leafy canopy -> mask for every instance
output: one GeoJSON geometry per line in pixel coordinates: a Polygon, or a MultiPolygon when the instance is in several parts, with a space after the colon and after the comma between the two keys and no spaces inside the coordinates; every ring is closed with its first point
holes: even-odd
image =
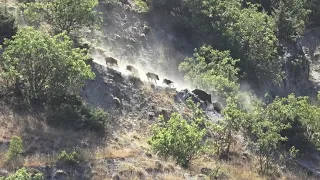
{"type": "Polygon", "coordinates": [[[52,37],[44,32],[38,31],[30,27],[21,28],[11,41],[5,41],[6,48],[2,56],[1,66],[4,70],[1,75],[1,77],[9,81],[11,86],[14,86],[17,81],[24,83],[25,96],[32,100],[33,99],[47,99],[56,96],[62,96],[68,93],[72,93],[77,88],[82,86],[84,80],[95,77],[89,66],[85,62],[88,58],[83,52],[83,50],[73,48],[73,44],[69,37],[64,34],[59,34],[52,37]]]}
{"type": "Polygon", "coordinates": [[[35,24],[39,24],[39,21],[43,20],[47,22],[52,25],[53,29],[56,33],[60,33],[65,30],[68,33],[75,30],[79,29],[84,26],[88,27],[92,26],[96,23],[97,13],[94,9],[98,5],[98,0],[52,0],[54,1],[48,0],[44,0],[44,1],[32,3],[26,3],[22,5],[24,12],[29,23],[35,24]]]}
{"type": "Polygon", "coordinates": [[[309,13],[311,12],[310,7],[311,3],[310,0],[281,0],[276,8],[274,15],[278,29],[278,37],[282,40],[294,40],[294,41],[298,38],[303,34],[305,28],[305,24],[307,23],[309,13]]]}
{"type": "Polygon", "coordinates": [[[239,88],[237,75],[239,70],[236,66],[236,63],[240,60],[235,60],[230,57],[229,51],[220,51],[212,49],[212,47],[204,45],[198,49],[200,50],[195,49],[194,58],[187,58],[180,64],[179,69],[185,73],[185,79],[192,84],[201,88],[209,91],[221,97],[226,98],[235,92],[237,92],[239,88]]]}

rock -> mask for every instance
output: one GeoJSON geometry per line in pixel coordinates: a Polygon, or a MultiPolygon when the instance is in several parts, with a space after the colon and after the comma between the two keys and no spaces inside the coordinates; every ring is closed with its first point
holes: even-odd
{"type": "Polygon", "coordinates": [[[120,176],[117,174],[113,174],[112,176],[112,180],[120,180],[120,176]]]}
{"type": "Polygon", "coordinates": [[[160,161],[158,160],[155,161],[155,166],[157,170],[161,170],[163,166],[162,165],[160,161]]]}
{"type": "Polygon", "coordinates": [[[143,26],[143,31],[145,35],[148,35],[151,31],[150,27],[147,26],[147,24],[146,22],[143,26]]]}
{"type": "Polygon", "coordinates": [[[149,158],[152,158],[152,154],[147,152],[147,153],[144,154],[149,158]]]}
{"type": "Polygon", "coordinates": [[[206,180],[207,178],[207,176],[203,174],[198,174],[197,176],[197,180],[206,180]]]}
{"type": "Polygon", "coordinates": [[[53,177],[58,180],[67,180],[68,178],[68,173],[62,170],[56,170],[53,177]]]}
{"type": "Polygon", "coordinates": [[[9,172],[8,171],[4,169],[0,169],[0,177],[3,177],[1,176],[5,177],[9,175],[9,172]]]}
{"type": "Polygon", "coordinates": [[[204,167],[206,168],[201,168],[201,171],[200,169],[201,174],[203,174],[207,175],[211,174],[212,170],[213,169],[208,168],[204,167]]]}
{"type": "Polygon", "coordinates": [[[182,176],[184,176],[185,180],[195,180],[197,178],[193,178],[191,174],[186,173],[182,176]]]}
{"type": "Polygon", "coordinates": [[[145,175],[146,176],[144,172],[140,171],[137,172],[138,179],[145,179],[145,175]]]}
{"type": "Polygon", "coordinates": [[[155,113],[153,112],[148,112],[148,119],[151,120],[155,117],[155,113]]]}
{"type": "Polygon", "coordinates": [[[250,160],[250,155],[248,153],[244,152],[243,154],[242,152],[242,159],[245,160],[250,160]]]}
{"type": "Polygon", "coordinates": [[[130,38],[129,41],[131,43],[136,44],[137,42],[134,38],[130,38]]]}
{"type": "Polygon", "coordinates": [[[118,108],[122,108],[122,104],[120,99],[116,97],[113,97],[113,102],[116,106],[118,108]]]}
{"type": "Polygon", "coordinates": [[[115,40],[120,40],[121,38],[121,36],[117,34],[115,36],[115,40]]]}

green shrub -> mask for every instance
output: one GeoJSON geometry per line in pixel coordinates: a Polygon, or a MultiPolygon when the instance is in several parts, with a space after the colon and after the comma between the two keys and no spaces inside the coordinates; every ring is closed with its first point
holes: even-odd
{"type": "Polygon", "coordinates": [[[37,173],[33,175],[33,176],[29,174],[25,168],[22,168],[18,170],[14,173],[16,174],[9,175],[8,177],[0,177],[0,180],[44,180],[43,174],[41,173],[37,173]]]}
{"type": "Polygon", "coordinates": [[[73,164],[78,164],[80,161],[79,154],[75,151],[74,151],[70,153],[65,152],[67,151],[62,151],[58,156],[58,162],[66,164],[75,165],[73,164]]]}
{"type": "Polygon", "coordinates": [[[149,7],[148,7],[147,3],[142,0],[134,0],[134,3],[136,7],[138,12],[141,13],[148,12],[149,11],[149,7]]]}
{"type": "Polygon", "coordinates": [[[203,145],[203,139],[206,132],[205,129],[200,129],[197,123],[193,122],[189,123],[178,114],[174,112],[168,122],[165,122],[164,118],[160,117],[159,122],[160,123],[154,126],[153,135],[149,141],[149,144],[151,144],[152,148],[162,156],[167,157],[171,157],[177,161],[181,165],[186,167],[193,156],[199,152],[203,145]]]}
{"type": "Polygon", "coordinates": [[[49,123],[54,125],[61,126],[67,128],[71,128],[77,130],[86,130],[93,131],[99,133],[105,132],[104,131],[108,121],[108,113],[107,113],[101,109],[96,109],[84,104],[82,100],[79,96],[73,95],[63,96],[59,97],[51,98],[49,103],[46,109],[47,115],[47,119],[49,123]]]}
{"type": "Polygon", "coordinates": [[[13,136],[10,141],[9,149],[7,153],[6,154],[6,161],[8,162],[13,161],[19,158],[20,154],[21,155],[23,151],[23,147],[21,138],[17,136],[13,136]]]}
{"type": "Polygon", "coordinates": [[[6,38],[10,39],[13,35],[15,35],[17,31],[17,27],[15,21],[15,17],[11,14],[9,13],[5,7],[0,6],[0,45],[2,45],[4,41],[5,37],[6,38]]]}

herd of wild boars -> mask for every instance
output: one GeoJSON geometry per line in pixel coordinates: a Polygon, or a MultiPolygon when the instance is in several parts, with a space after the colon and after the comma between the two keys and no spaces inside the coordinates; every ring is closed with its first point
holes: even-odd
{"type": "MultiPolygon", "coordinates": [[[[212,104],[213,109],[219,113],[221,113],[222,109],[224,108],[222,104],[216,101],[212,102],[212,98],[211,95],[204,91],[199,89],[194,89],[192,92],[197,98],[204,102],[207,107],[211,106],[212,104]]],[[[158,75],[154,73],[150,72],[148,72],[147,74],[146,72],[147,79],[150,81],[152,81],[157,84],[157,80],[158,82],[160,80],[158,75]]],[[[106,57],[105,60],[107,66],[117,66],[118,68],[118,64],[117,60],[111,57],[106,57]]],[[[131,65],[127,65],[126,67],[126,71],[128,71],[134,74],[139,74],[138,71],[138,69],[131,65]]],[[[170,87],[174,85],[173,84],[174,82],[168,79],[164,78],[162,84],[165,84],[170,87]]]]}
{"type": "MultiPolygon", "coordinates": [[[[118,67],[118,62],[115,58],[111,57],[106,57],[105,60],[106,65],[111,67],[114,66],[118,67]]],[[[158,81],[160,80],[158,75],[154,73],[150,72],[148,72],[147,74],[146,72],[147,79],[150,81],[152,81],[157,84],[157,80],[158,81]]],[[[138,75],[139,74],[138,69],[131,65],[127,65],[126,67],[126,71],[128,71],[136,75],[138,75]]],[[[164,80],[163,78],[163,84],[165,84],[170,87],[173,86],[173,81],[170,80],[165,78],[164,80]]]]}

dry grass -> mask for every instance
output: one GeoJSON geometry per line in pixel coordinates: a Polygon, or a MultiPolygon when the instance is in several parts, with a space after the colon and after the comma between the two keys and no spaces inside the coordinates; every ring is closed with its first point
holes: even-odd
{"type": "Polygon", "coordinates": [[[26,157],[24,163],[23,167],[37,167],[56,163],[56,155],[46,155],[34,154],[36,155],[28,156],[26,157]]]}
{"type": "Polygon", "coordinates": [[[264,178],[259,175],[259,174],[255,172],[254,168],[251,168],[247,166],[243,167],[236,166],[230,165],[225,165],[224,167],[228,172],[229,176],[231,180],[263,180],[264,178]]]}
{"type": "Polygon", "coordinates": [[[98,149],[95,154],[95,159],[108,159],[125,158],[136,157],[140,152],[138,150],[130,148],[126,148],[118,150],[117,149],[107,148],[109,147],[102,149],[98,149]]]}
{"type": "Polygon", "coordinates": [[[154,89],[152,88],[150,83],[145,83],[141,88],[144,94],[151,99],[153,103],[157,104],[157,106],[163,106],[168,108],[169,107],[174,104],[174,100],[175,90],[167,89],[168,88],[157,87],[154,89]],[[160,88],[162,89],[159,89],[160,88]]]}
{"type": "Polygon", "coordinates": [[[179,176],[175,174],[164,174],[163,176],[162,174],[162,179],[165,180],[185,180],[185,178],[181,176],[179,176]]]}

